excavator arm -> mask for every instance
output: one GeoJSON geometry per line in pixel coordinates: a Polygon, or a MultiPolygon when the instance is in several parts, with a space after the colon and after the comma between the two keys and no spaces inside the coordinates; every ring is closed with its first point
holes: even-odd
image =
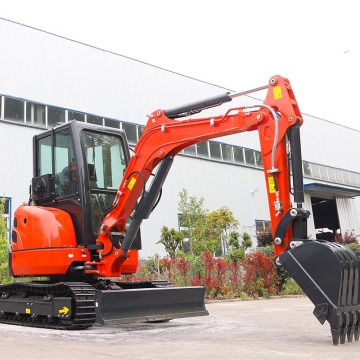
{"type": "MultiPolygon", "coordinates": [[[[269,203],[272,225],[275,233],[280,223],[283,230],[278,232],[275,250],[277,256],[286,249],[292,236],[292,227],[288,226],[291,222],[283,220],[283,216],[291,210],[289,173],[287,150],[287,135],[292,127],[298,129],[302,122],[301,115],[289,81],[279,76],[273,76],[266,87],[268,92],[264,103],[248,107],[231,108],[223,115],[211,117],[178,121],[175,118],[191,115],[204,109],[230,101],[236,96],[245,94],[228,94],[169,110],[157,110],[150,115],[143,134],[136,146],[118,191],[112,207],[104,217],[97,242],[101,261],[89,262],[88,265],[97,267],[87,271],[102,276],[117,276],[136,266],[137,253],[132,255],[131,246],[143,220],[149,217],[171,166],[175,155],[185,148],[199,142],[237,133],[257,130],[259,134],[265,174],[267,181],[269,203]],[[115,229],[123,235],[120,248],[115,247],[110,233],[115,229]],[[147,183],[152,173],[158,165],[157,173],[148,189],[147,183]],[[128,218],[132,218],[130,226],[126,229],[128,218]]],[[[299,200],[299,215],[304,213],[299,200]]]]}

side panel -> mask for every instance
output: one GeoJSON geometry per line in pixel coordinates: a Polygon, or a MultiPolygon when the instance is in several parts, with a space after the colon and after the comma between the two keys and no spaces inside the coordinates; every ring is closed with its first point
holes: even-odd
{"type": "Polygon", "coordinates": [[[12,234],[10,258],[10,265],[13,276],[19,276],[62,275],[67,273],[72,263],[83,263],[91,258],[88,251],[82,247],[77,247],[74,227],[71,218],[69,214],[59,209],[30,206],[21,206],[16,210],[12,234]]]}
{"type": "Polygon", "coordinates": [[[60,275],[64,275],[68,272],[69,268],[73,262],[83,262],[90,259],[89,253],[82,248],[55,248],[51,249],[35,249],[33,250],[10,252],[10,263],[12,274],[15,276],[37,276],[60,275]]]}
{"type": "Polygon", "coordinates": [[[42,249],[57,247],[76,247],[76,238],[73,224],[69,214],[61,210],[53,208],[47,208],[31,206],[21,206],[15,211],[14,218],[14,223],[11,246],[12,251],[41,248],[42,249]]]}

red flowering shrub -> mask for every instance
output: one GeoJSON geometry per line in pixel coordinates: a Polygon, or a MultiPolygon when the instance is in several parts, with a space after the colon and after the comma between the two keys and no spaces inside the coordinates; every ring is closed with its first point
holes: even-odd
{"type": "Polygon", "coordinates": [[[195,257],[179,256],[172,259],[168,257],[160,259],[156,262],[150,259],[147,266],[143,265],[141,269],[146,270],[141,273],[137,273],[137,279],[165,279],[177,286],[197,286],[204,285],[206,288],[206,295],[207,299],[233,298],[245,296],[256,297],[268,297],[282,291],[282,279],[277,272],[277,268],[274,263],[274,255],[261,252],[254,252],[247,255],[243,260],[234,262],[230,258],[226,259],[213,257],[212,253],[204,252],[201,256],[195,257]]]}
{"type": "Polygon", "coordinates": [[[178,278],[178,285],[186,286],[190,284],[188,279],[190,276],[190,265],[188,260],[184,258],[180,257],[178,257],[173,260],[173,267],[174,267],[177,278],[178,278]]]}
{"type": "Polygon", "coordinates": [[[274,260],[272,256],[268,256],[260,252],[253,252],[255,253],[248,254],[242,262],[244,270],[243,275],[243,282],[244,284],[243,289],[248,295],[256,297],[269,297],[277,292],[277,287],[278,281],[276,274],[276,267],[273,260],[274,260]]]}
{"type": "Polygon", "coordinates": [[[239,261],[235,262],[230,260],[228,264],[229,283],[229,287],[232,294],[236,296],[241,294],[242,286],[242,281],[241,264],[239,261]]]}
{"type": "Polygon", "coordinates": [[[350,232],[346,231],[343,235],[341,234],[336,234],[334,240],[334,242],[339,243],[345,245],[356,243],[358,243],[357,236],[358,235],[355,235],[353,231],[350,232]]]}

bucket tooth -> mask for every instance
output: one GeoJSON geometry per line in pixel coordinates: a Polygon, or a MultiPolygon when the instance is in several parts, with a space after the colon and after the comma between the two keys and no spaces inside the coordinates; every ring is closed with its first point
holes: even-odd
{"type": "Polygon", "coordinates": [[[357,309],[354,313],[354,339],[355,341],[359,341],[360,333],[360,311],[358,310],[357,309]]]}
{"type": "Polygon", "coordinates": [[[347,327],[343,327],[341,328],[340,329],[340,343],[343,344],[345,343],[347,331],[347,327]]]}
{"type": "Polygon", "coordinates": [[[344,312],[342,315],[342,319],[343,319],[342,323],[341,334],[341,341],[340,341],[342,344],[345,343],[346,337],[348,333],[350,326],[350,312],[344,312]]]}
{"type": "Polygon", "coordinates": [[[331,329],[331,332],[333,341],[333,345],[338,345],[340,337],[340,331],[337,327],[337,329],[331,329]]]}
{"type": "Polygon", "coordinates": [[[354,334],[355,328],[354,326],[349,326],[348,329],[347,334],[348,342],[352,342],[354,338],[354,334]]]}
{"type": "Polygon", "coordinates": [[[327,320],[330,325],[334,346],[339,343],[343,344],[347,338],[350,343],[353,339],[358,342],[360,334],[360,290],[359,261],[353,252],[349,249],[339,244],[322,241],[308,240],[299,246],[283,253],[279,257],[280,262],[290,275],[299,285],[315,306],[314,314],[321,324],[324,324],[327,320]]]}
{"type": "Polygon", "coordinates": [[[355,341],[359,341],[359,339],[360,331],[359,326],[355,326],[354,335],[354,339],[355,341]]]}

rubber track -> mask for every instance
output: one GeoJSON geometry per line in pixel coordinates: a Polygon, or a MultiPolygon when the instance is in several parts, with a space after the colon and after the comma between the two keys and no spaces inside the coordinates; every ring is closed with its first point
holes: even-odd
{"type": "Polygon", "coordinates": [[[9,302],[11,302],[11,294],[23,295],[24,297],[32,295],[42,297],[49,295],[56,297],[71,297],[73,300],[73,318],[64,320],[60,318],[56,317],[49,319],[43,316],[36,317],[34,318],[28,315],[22,314],[18,315],[11,313],[0,314],[0,323],[45,328],[68,330],[73,329],[84,329],[92,326],[96,319],[95,308],[95,299],[96,289],[89,284],[79,282],[57,283],[53,284],[37,282],[31,282],[27,283],[17,283],[6,285],[0,285],[0,293],[8,295],[9,302]]]}

